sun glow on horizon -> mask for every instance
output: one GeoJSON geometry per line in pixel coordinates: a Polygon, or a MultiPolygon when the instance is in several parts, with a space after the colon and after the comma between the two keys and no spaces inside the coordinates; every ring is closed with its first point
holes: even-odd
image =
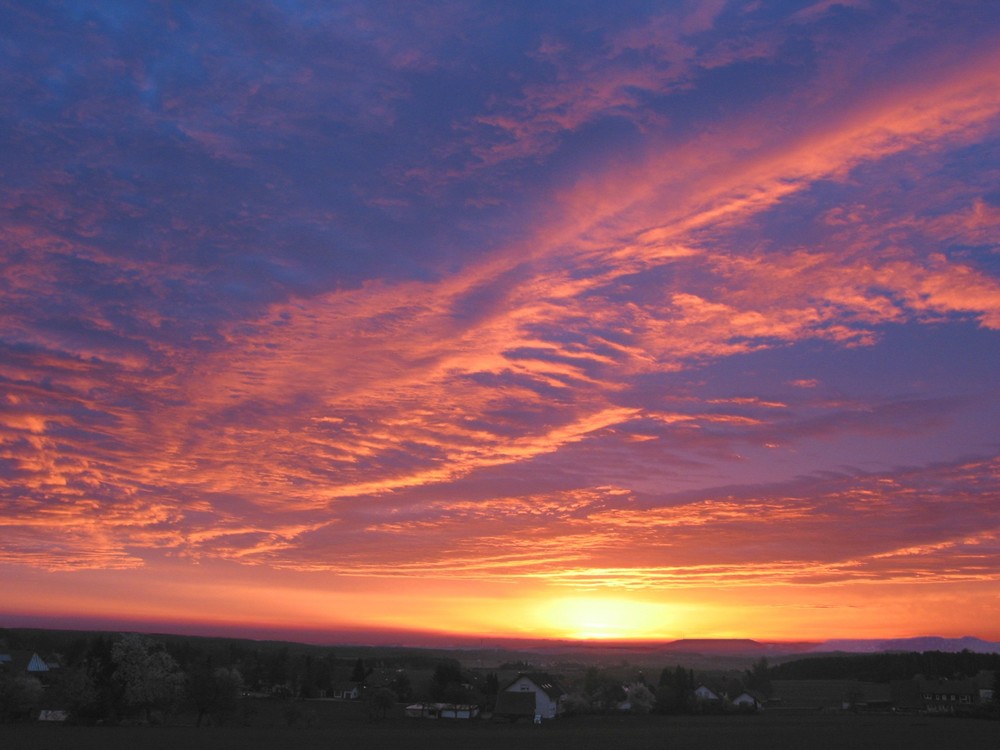
{"type": "Polygon", "coordinates": [[[671,604],[637,601],[620,597],[600,596],[580,596],[555,599],[540,605],[535,614],[539,622],[544,622],[559,637],[577,640],[641,640],[674,637],[681,614],[677,606],[671,604]]]}

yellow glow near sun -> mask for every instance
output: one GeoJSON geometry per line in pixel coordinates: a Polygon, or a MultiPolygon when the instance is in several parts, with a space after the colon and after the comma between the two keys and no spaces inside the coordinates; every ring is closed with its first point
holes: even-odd
{"type": "Polygon", "coordinates": [[[539,614],[540,620],[548,623],[553,630],[557,630],[560,637],[579,639],[620,639],[627,640],[664,637],[677,627],[678,613],[677,608],[669,604],[645,602],[615,597],[581,596],[553,600],[541,606],[539,614]]]}

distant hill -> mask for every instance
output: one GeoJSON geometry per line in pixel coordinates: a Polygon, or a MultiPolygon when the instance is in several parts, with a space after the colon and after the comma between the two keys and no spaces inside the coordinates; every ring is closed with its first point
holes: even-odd
{"type": "MultiPolygon", "coordinates": [[[[947,638],[938,636],[924,636],[911,638],[893,639],[835,639],[819,642],[773,642],[750,639],[710,639],[688,638],[669,642],[637,644],[616,644],[601,642],[590,643],[586,647],[593,651],[614,650],[663,654],[696,654],[706,656],[785,656],[839,652],[852,653],[908,652],[937,651],[951,653],[966,651],[977,653],[1000,653],[1000,642],[987,641],[976,637],[947,638]]],[[[571,641],[561,644],[562,650],[572,650],[574,645],[571,641]]]]}
{"type": "Polygon", "coordinates": [[[663,651],[672,652],[711,654],[743,654],[764,653],[769,649],[765,644],[751,639],[682,639],[665,644],[662,648],[663,651]]]}
{"type": "Polygon", "coordinates": [[[936,636],[895,639],[834,639],[821,642],[769,642],[750,639],[682,639],[660,645],[656,648],[657,652],[714,655],[780,655],[813,654],[837,652],[855,653],[914,652],[937,651],[951,653],[966,651],[977,653],[1000,653],[1000,642],[993,642],[970,636],[951,638],[936,636]]]}
{"type": "MultiPolygon", "coordinates": [[[[604,642],[592,642],[582,647],[592,651],[603,651],[642,652],[668,655],[673,654],[712,656],[786,656],[842,652],[849,653],[914,652],[937,651],[951,653],[966,651],[977,653],[1000,653],[1000,643],[969,636],[958,638],[946,638],[938,636],[897,639],[836,639],[819,642],[772,642],[749,639],[709,639],[690,638],[660,643],[632,643],[616,644],[604,642]]],[[[571,651],[581,646],[572,642],[564,642],[560,644],[560,651],[571,651]]]]}
{"type": "Polygon", "coordinates": [[[957,653],[965,650],[975,653],[1000,653],[1000,642],[992,642],[969,636],[958,638],[947,638],[936,636],[924,636],[911,638],[878,640],[872,639],[839,639],[826,641],[813,648],[812,652],[829,652],[870,653],[898,651],[913,652],[938,651],[952,653],[957,653]]]}
{"type": "Polygon", "coordinates": [[[821,644],[814,642],[766,642],[749,639],[692,639],[679,640],[663,644],[657,651],[672,653],[694,653],[706,655],[743,655],[750,656],[755,655],[808,653],[813,651],[821,644]]]}

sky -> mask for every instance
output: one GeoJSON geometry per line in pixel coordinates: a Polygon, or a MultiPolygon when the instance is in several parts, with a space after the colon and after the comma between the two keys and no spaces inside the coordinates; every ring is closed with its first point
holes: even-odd
{"type": "Polygon", "coordinates": [[[472,2],[0,0],[0,623],[410,643],[507,638],[598,639],[754,638],[768,640],[972,635],[1000,640],[1000,21],[992,0],[709,0],[666,2],[472,2]]]}

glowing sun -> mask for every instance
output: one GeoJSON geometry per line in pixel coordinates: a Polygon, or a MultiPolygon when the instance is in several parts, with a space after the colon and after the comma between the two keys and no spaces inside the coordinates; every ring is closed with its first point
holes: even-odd
{"type": "Polygon", "coordinates": [[[674,629],[677,619],[677,609],[667,604],[638,601],[615,597],[582,596],[556,599],[541,606],[538,614],[540,622],[544,622],[561,637],[576,639],[607,639],[638,640],[664,637],[674,629]]]}

